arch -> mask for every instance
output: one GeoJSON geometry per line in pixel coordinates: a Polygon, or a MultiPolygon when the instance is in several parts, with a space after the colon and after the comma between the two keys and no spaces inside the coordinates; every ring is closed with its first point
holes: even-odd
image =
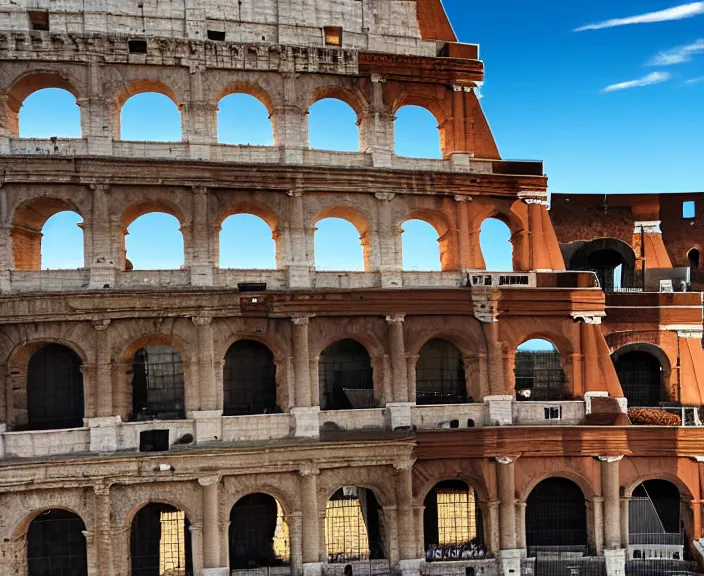
{"type": "Polygon", "coordinates": [[[319,377],[320,405],[322,410],[359,409],[376,407],[373,372],[371,359],[366,347],[356,340],[348,338],[341,340],[326,347],[320,355],[319,364],[319,377]]]}
{"type": "Polygon", "coordinates": [[[7,99],[5,103],[5,111],[10,133],[16,137],[20,136],[19,123],[19,117],[22,106],[27,98],[34,93],[40,90],[55,88],[67,91],[78,101],[81,96],[73,80],[66,75],[57,71],[41,70],[34,70],[17,78],[7,92],[7,99]]]}
{"type": "Polygon", "coordinates": [[[503,271],[514,271],[514,251],[512,241],[512,234],[510,226],[505,222],[503,218],[492,216],[484,220],[481,225],[479,236],[479,242],[485,264],[485,270],[500,272],[503,271]]]}
{"type": "Polygon", "coordinates": [[[171,505],[153,502],[144,506],[132,518],[130,529],[130,550],[131,576],[151,576],[172,572],[192,574],[191,532],[189,528],[189,520],[185,512],[171,505]]]}
{"type": "Polygon", "coordinates": [[[180,142],[183,136],[181,111],[182,107],[174,91],[161,81],[149,79],[131,81],[123,85],[116,95],[116,112],[115,127],[116,139],[140,141],[180,142]],[[176,126],[167,128],[168,124],[159,125],[159,131],[169,133],[174,137],[164,137],[150,129],[159,115],[168,122],[173,122],[176,126]],[[146,116],[141,116],[134,123],[128,122],[132,113],[131,107],[140,106],[139,114],[144,114],[144,107],[149,108],[150,114],[146,116]],[[127,117],[125,108],[129,101],[133,103],[127,107],[127,117]],[[169,113],[174,118],[169,118],[169,113]],[[168,104],[169,100],[173,107],[168,104]]]}
{"type": "Polygon", "coordinates": [[[416,365],[416,401],[417,405],[463,403],[468,401],[463,356],[457,346],[447,340],[437,338],[428,341],[420,348],[418,361],[416,365]]]}
{"type": "Polygon", "coordinates": [[[320,269],[330,269],[339,270],[339,261],[346,248],[352,250],[353,241],[350,235],[352,230],[345,230],[350,223],[359,234],[359,242],[361,246],[362,266],[355,262],[357,258],[348,258],[343,266],[353,270],[358,269],[366,271],[371,270],[371,242],[368,221],[363,214],[354,208],[339,206],[333,206],[325,209],[317,214],[313,221],[313,227],[316,258],[316,268],[320,263],[320,269]],[[318,224],[324,220],[331,220],[326,222],[325,229],[319,233],[318,224]],[[330,236],[330,241],[321,243],[320,237],[330,236]],[[345,243],[341,243],[341,235],[344,236],[345,243]],[[334,265],[325,263],[329,261],[337,263],[334,265]]]}
{"type": "Polygon", "coordinates": [[[27,534],[27,556],[28,576],[58,576],[69,573],[73,576],[88,576],[88,570],[86,540],[84,534],[86,528],[82,519],[75,513],[62,509],[51,509],[38,513],[30,523],[27,534]]]}
{"type": "Polygon", "coordinates": [[[276,498],[263,492],[246,494],[236,502],[231,509],[228,541],[229,547],[230,569],[235,570],[270,567],[286,566],[290,565],[290,534],[283,508],[276,498]]]}
{"type": "Polygon", "coordinates": [[[680,559],[683,559],[684,548],[688,539],[685,535],[686,523],[684,519],[682,497],[680,487],[671,481],[658,478],[645,480],[633,487],[628,496],[628,528],[629,548],[633,551],[634,557],[639,556],[643,558],[647,556],[647,548],[660,547],[666,550],[680,548],[680,559]]]}
{"type": "Polygon", "coordinates": [[[396,156],[415,158],[442,159],[444,155],[443,131],[440,127],[444,120],[436,114],[439,110],[429,108],[426,103],[416,103],[409,101],[396,109],[394,113],[395,117],[394,124],[394,152],[396,156]]]}
{"type": "Polygon", "coordinates": [[[45,343],[33,352],[27,366],[27,420],[29,429],[36,430],[78,428],[83,426],[84,408],[83,376],[81,368],[82,362],[79,356],[70,348],[61,344],[45,343]]]}
{"type": "Polygon", "coordinates": [[[604,291],[609,292],[625,289],[642,288],[642,284],[637,277],[636,264],[636,255],[632,247],[622,240],[611,238],[599,238],[586,243],[575,251],[567,265],[568,270],[583,270],[595,272],[604,291]]]}
{"type": "Polygon", "coordinates": [[[615,351],[611,357],[625,397],[627,398],[629,407],[656,407],[668,399],[667,385],[671,368],[669,359],[663,350],[657,346],[647,343],[633,343],[622,347],[615,351]]]}
{"type": "Polygon", "coordinates": [[[131,98],[138,95],[146,93],[156,93],[165,96],[171,100],[175,106],[179,107],[181,104],[177,95],[167,84],[160,80],[152,79],[139,79],[121,83],[120,88],[115,95],[115,101],[118,115],[126,102],[131,98]]]}
{"type": "Polygon", "coordinates": [[[367,111],[368,107],[362,95],[355,89],[350,89],[338,86],[323,86],[317,88],[310,97],[308,104],[308,108],[323,100],[328,99],[340,100],[349,106],[354,111],[358,118],[364,115],[367,111]]]}
{"type": "Polygon", "coordinates": [[[160,345],[150,344],[136,350],[132,362],[132,404],[131,419],[138,421],[146,420],[177,419],[185,419],[185,384],[183,359],[181,352],[168,345],[160,345]]]}
{"type": "Polygon", "coordinates": [[[325,545],[329,563],[344,563],[363,560],[384,559],[387,555],[388,543],[383,514],[375,492],[370,489],[358,486],[347,486],[338,489],[331,495],[326,504],[325,515],[325,545]]]}
{"type": "Polygon", "coordinates": [[[690,272],[690,282],[697,282],[699,278],[699,272],[702,266],[702,252],[699,247],[693,247],[688,251],[687,255],[687,259],[689,264],[690,272]]]}
{"type": "MultiPolygon", "coordinates": [[[[402,248],[403,270],[412,269],[409,265],[408,248],[412,248],[412,252],[416,254],[425,247],[424,245],[410,244],[405,227],[411,222],[413,222],[417,234],[419,229],[416,222],[422,222],[430,226],[437,235],[436,240],[438,244],[437,251],[437,255],[434,259],[439,264],[439,268],[435,266],[428,267],[423,269],[430,270],[449,270],[452,266],[450,252],[450,225],[443,213],[428,210],[418,210],[410,213],[399,227],[402,234],[402,248]]],[[[429,250],[424,250],[426,258],[430,258],[429,250]]],[[[428,234],[423,231],[424,241],[428,234]]]]}
{"type": "Polygon", "coordinates": [[[552,547],[588,550],[587,514],[584,494],[580,486],[571,480],[563,477],[554,476],[543,480],[533,487],[526,501],[526,541],[530,555],[534,555],[536,550],[545,547],[552,547]]]}
{"type": "Polygon", "coordinates": [[[486,549],[484,545],[482,514],[476,493],[472,486],[462,480],[444,480],[432,487],[423,501],[424,548],[426,552],[426,560],[457,560],[480,559],[486,557],[486,549]]]}
{"type": "MultiPolygon", "coordinates": [[[[181,249],[180,264],[177,264],[178,257],[174,255],[172,260],[169,264],[173,269],[185,265],[185,247],[186,239],[182,231],[185,226],[185,217],[178,207],[168,202],[151,200],[147,200],[127,207],[121,215],[121,221],[123,236],[123,269],[130,270],[134,269],[134,264],[129,257],[134,251],[145,264],[155,261],[142,255],[160,253],[159,248],[154,246],[154,237],[158,238],[167,254],[174,246],[177,241],[181,249]],[[154,235],[154,229],[167,229],[175,224],[162,217],[155,222],[142,221],[133,232],[134,236],[128,241],[127,237],[130,233],[129,229],[141,218],[154,214],[165,214],[177,219],[179,236],[172,234],[165,236],[164,234],[154,235]],[[140,240],[142,235],[148,238],[149,242],[140,240]],[[128,253],[131,244],[134,249],[128,253]]],[[[143,268],[138,263],[138,269],[153,269],[148,266],[143,268]]]]}
{"type": "Polygon", "coordinates": [[[233,92],[223,97],[218,101],[217,124],[217,143],[235,145],[274,146],[274,133],[271,118],[272,109],[271,102],[267,104],[255,95],[241,92],[233,92]]]}
{"type": "Polygon", "coordinates": [[[516,400],[555,401],[565,399],[569,396],[566,390],[567,379],[562,363],[562,355],[552,341],[543,338],[529,337],[517,348],[514,367],[516,400]]]}
{"type": "Polygon", "coordinates": [[[34,92],[25,99],[19,112],[18,129],[20,138],[36,138],[47,139],[52,138],[73,139],[82,137],[81,116],[81,111],[74,95],[70,92],[62,88],[45,88],[34,92]]]}
{"type": "Polygon", "coordinates": [[[42,229],[41,244],[41,268],[46,270],[69,269],[76,269],[83,268],[85,264],[83,228],[82,217],[77,212],[69,211],[63,211],[55,214],[48,219],[42,229]]]}
{"type": "Polygon", "coordinates": [[[237,416],[280,412],[277,402],[276,375],[276,366],[273,353],[265,344],[252,340],[238,340],[230,346],[225,356],[223,375],[224,416],[237,416]]]}
{"type": "Polygon", "coordinates": [[[219,268],[224,269],[228,268],[241,269],[274,269],[278,268],[279,250],[278,242],[279,234],[277,227],[272,228],[270,222],[258,215],[255,215],[244,211],[228,216],[222,221],[218,240],[219,250],[219,268]],[[235,250],[228,250],[231,246],[235,250]]]}
{"type": "Polygon", "coordinates": [[[250,96],[259,101],[267,110],[269,114],[274,114],[274,106],[272,98],[268,91],[263,88],[260,84],[249,82],[231,82],[218,94],[217,101],[219,103],[228,96],[240,94],[250,96]]]}
{"type": "Polygon", "coordinates": [[[646,474],[641,474],[624,486],[623,491],[625,498],[631,498],[638,487],[642,484],[654,480],[665,481],[676,487],[682,500],[691,500],[695,497],[687,484],[676,474],[663,471],[658,471],[646,474]]]}
{"type": "Polygon", "coordinates": [[[359,152],[361,147],[359,124],[359,113],[345,100],[335,97],[328,97],[318,100],[308,108],[308,123],[309,147],[313,149],[328,150],[342,152],[359,152]]]}
{"type": "Polygon", "coordinates": [[[52,197],[39,197],[22,203],[16,207],[13,218],[11,232],[14,264],[16,270],[42,270],[42,232],[48,220],[59,213],[66,212],[73,212],[83,217],[78,207],[69,200],[52,197]]]}

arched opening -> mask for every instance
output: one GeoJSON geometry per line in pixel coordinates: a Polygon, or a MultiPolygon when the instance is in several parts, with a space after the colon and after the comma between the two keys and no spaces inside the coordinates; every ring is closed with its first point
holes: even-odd
{"type": "Polygon", "coordinates": [[[527,499],[526,514],[526,541],[530,556],[534,556],[544,548],[558,548],[588,553],[587,518],[586,504],[582,491],[578,485],[566,478],[549,478],[539,483],[531,492],[527,499]]]}
{"type": "Polygon", "coordinates": [[[241,498],[230,511],[229,544],[230,570],[242,570],[286,566],[290,565],[290,543],[289,526],[285,519],[282,507],[275,498],[267,494],[255,493],[241,498]]]}
{"type": "Polygon", "coordinates": [[[697,282],[699,278],[700,258],[700,251],[696,248],[692,248],[688,253],[688,259],[690,271],[690,280],[693,282],[697,282]]]}
{"type": "Polygon", "coordinates": [[[394,129],[395,155],[399,156],[414,158],[442,159],[443,155],[441,147],[440,134],[438,127],[438,122],[434,115],[426,109],[416,105],[408,105],[400,108],[395,114],[394,129]]]}
{"type": "Polygon", "coordinates": [[[172,99],[163,94],[152,92],[144,92],[130,97],[124,103],[120,111],[120,139],[130,141],[171,142],[181,142],[182,136],[181,115],[178,107],[172,99]]]}
{"type": "Polygon", "coordinates": [[[636,257],[632,247],[620,240],[609,238],[601,238],[585,244],[575,251],[569,261],[568,266],[569,270],[579,270],[592,271],[597,275],[601,288],[606,292],[611,292],[639,290],[643,289],[642,273],[636,273],[635,267],[636,257]]]}
{"type": "Polygon", "coordinates": [[[358,152],[360,148],[358,121],[358,116],[354,109],[347,103],[335,98],[324,98],[316,102],[309,108],[308,119],[309,143],[310,148],[324,150],[348,152],[358,152]]]}
{"type": "Polygon", "coordinates": [[[276,254],[277,250],[270,226],[261,218],[255,215],[242,213],[229,216],[222,223],[219,239],[220,249],[219,267],[225,269],[277,269],[276,254]]]}
{"type": "Polygon", "coordinates": [[[376,404],[374,396],[373,373],[370,357],[365,347],[357,341],[350,339],[345,339],[329,346],[321,353],[319,361],[319,374],[320,406],[324,410],[362,409],[375,408],[376,404]]]}
{"type": "Polygon", "coordinates": [[[514,370],[516,398],[520,401],[555,401],[569,398],[565,389],[566,379],[562,365],[560,353],[551,342],[541,339],[531,339],[519,346],[515,358],[515,366],[514,370]]]}
{"type": "Polygon", "coordinates": [[[38,138],[45,139],[54,137],[63,138],[82,138],[80,109],[73,94],[65,89],[55,88],[46,88],[35,91],[26,98],[22,104],[19,116],[19,137],[24,138],[38,138]]]}
{"type": "Polygon", "coordinates": [[[665,387],[665,375],[662,363],[658,356],[663,357],[664,353],[657,347],[646,344],[634,344],[618,350],[611,356],[624,394],[627,399],[629,408],[636,407],[659,407],[667,398],[665,387]]]}
{"type": "Polygon", "coordinates": [[[329,563],[342,563],[386,558],[386,534],[382,510],[375,495],[370,489],[349,486],[341,488],[335,492],[326,505],[325,526],[326,549],[329,563]]]}
{"type": "Polygon", "coordinates": [[[217,126],[219,143],[234,145],[269,146],[275,145],[269,111],[263,102],[251,95],[242,93],[233,93],[222,98],[218,105],[218,111],[217,126]]]}
{"type": "Polygon", "coordinates": [[[27,554],[28,576],[88,576],[86,541],[84,534],[86,528],[84,523],[80,517],[69,511],[57,509],[43,511],[30,523],[27,535],[27,554]]]}
{"type": "Polygon", "coordinates": [[[449,341],[441,339],[432,339],[423,345],[419,353],[419,357],[416,367],[416,401],[417,405],[442,404],[463,403],[472,400],[468,399],[463,358],[461,353],[457,347],[449,341]]]}
{"type": "Polygon", "coordinates": [[[479,559],[485,558],[487,554],[484,544],[482,516],[475,490],[465,482],[457,480],[439,482],[425,497],[423,514],[424,530],[424,543],[427,561],[444,561],[479,559]]]}
{"type": "Polygon", "coordinates": [[[85,264],[84,257],[83,219],[78,213],[71,211],[63,211],[55,214],[46,220],[41,232],[41,269],[46,270],[59,270],[83,268],[85,264]]]}
{"type": "Polygon", "coordinates": [[[82,363],[76,352],[65,346],[51,343],[42,345],[34,352],[29,361],[27,373],[27,394],[28,430],[39,430],[78,428],[83,426],[84,408],[83,376],[81,368],[82,363]]]}
{"type": "Polygon", "coordinates": [[[150,576],[187,575],[193,574],[191,549],[191,540],[190,523],[184,512],[170,505],[159,503],[150,503],[138,511],[132,522],[130,534],[131,576],[150,576]]]}
{"type": "Polygon", "coordinates": [[[360,232],[352,223],[344,219],[336,217],[329,217],[319,220],[315,225],[314,235],[315,265],[317,270],[324,271],[365,271],[365,252],[368,248],[363,244],[365,237],[360,238],[360,232]]]}
{"type": "Polygon", "coordinates": [[[179,221],[176,217],[169,214],[158,212],[151,212],[138,217],[128,227],[125,239],[126,255],[125,270],[170,270],[179,269],[184,266],[184,241],[179,221]]]}
{"type": "Polygon", "coordinates": [[[655,479],[643,482],[634,489],[629,502],[628,514],[629,550],[633,558],[642,559],[656,557],[683,560],[685,539],[684,526],[681,517],[681,509],[682,505],[680,491],[674,484],[665,480],[655,479]]]}
{"type": "Polygon", "coordinates": [[[413,219],[407,221],[403,224],[402,249],[403,270],[422,271],[442,271],[441,257],[438,233],[432,225],[422,220],[413,219]]]}
{"type": "Polygon", "coordinates": [[[140,349],[135,353],[132,370],[132,387],[133,399],[132,420],[138,421],[147,420],[165,420],[185,418],[185,397],[183,360],[180,352],[170,346],[156,345],[151,345],[140,349]]]}
{"type": "Polygon", "coordinates": [[[482,224],[480,230],[480,247],[485,263],[485,270],[495,272],[509,272],[514,271],[513,260],[513,245],[511,241],[512,234],[508,226],[503,222],[496,218],[487,218],[482,224]]]}
{"type": "Polygon", "coordinates": [[[276,397],[276,367],[273,354],[264,344],[250,340],[238,340],[226,352],[223,376],[224,402],[224,416],[233,416],[261,414],[280,412],[276,397]]]}

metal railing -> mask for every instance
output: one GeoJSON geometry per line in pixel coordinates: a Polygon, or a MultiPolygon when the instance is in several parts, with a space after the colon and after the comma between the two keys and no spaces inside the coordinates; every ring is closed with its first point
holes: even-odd
{"type": "Polygon", "coordinates": [[[682,546],[684,542],[684,535],[681,533],[649,533],[635,534],[631,533],[629,536],[629,545],[645,545],[668,546],[682,546]]]}
{"type": "Polygon", "coordinates": [[[626,561],[626,576],[694,576],[702,574],[696,563],[680,560],[658,559],[635,559],[626,561]]]}

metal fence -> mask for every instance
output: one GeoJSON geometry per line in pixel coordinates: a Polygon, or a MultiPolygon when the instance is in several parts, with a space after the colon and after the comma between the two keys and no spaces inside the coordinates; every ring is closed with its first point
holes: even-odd
{"type": "Polygon", "coordinates": [[[703,573],[698,567],[696,563],[679,560],[657,559],[634,559],[626,561],[626,576],[692,576],[699,575],[703,573]]]}
{"type": "Polygon", "coordinates": [[[605,558],[596,556],[584,556],[582,552],[561,550],[553,552],[547,551],[537,552],[534,565],[533,572],[533,576],[606,576],[605,558]]]}
{"type": "Polygon", "coordinates": [[[569,398],[564,388],[566,380],[559,351],[520,351],[516,353],[515,368],[515,382],[518,400],[556,401],[569,398]]]}

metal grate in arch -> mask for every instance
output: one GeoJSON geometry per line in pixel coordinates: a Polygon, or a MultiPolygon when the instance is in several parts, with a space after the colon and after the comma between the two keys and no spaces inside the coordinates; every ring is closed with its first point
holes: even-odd
{"type": "Polygon", "coordinates": [[[372,408],[376,407],[373,386],[373,375],[370,356],[364,346],[352,339],[345,339],[326,348],[320,356],[319,365],[320,403],[323,410],[357,409],[372,408]]]}
{"type": "Polygon", "coordinates": [[[385,535],[382,524],[382,511],[372,490],[356,487],[345,487],[340,489],[331,497],[326,506],[325,525],[326,547],[329,563],[342,563],[384,559],[386,546],[385,535]]]}
{"type": "Polygon", "coordinates": [[[565,388],[566,379],[562,365],[560,353],[556,351],[517,351],[515,359],[515,384],[517,400],[555,401],[569,398],[565,388]]]}
{"type": "Polygon", "coordinates": [[[468,402],[463,358],[461,353],[455,345],[445,340],[439,339],[432,339],[421,348],[416,368],[416,402],[420,405],[461,403],[468,402]]]}
{"type": "Polygon", "coordinates": [[[134,358],[132,386],[133,394],[133,420],[170,419],[181,419],[185,417],[185,400],[183,363],[181,353],[170,346],[148,346],[137,351],[134,358]]]}
{"type": "Polygon", "coordinates": [[[233,416],[272,413],[279,411],[276,401],[276,367],[272,352],[263,344],[249,340],[239,340],[227,350],[223,372],[224,416],[233,416]]]}
{"type": "Polygon", "coordinates": [[[84,533],[85,526],[82,520],[76,514],[63,510],[48,510],[38,515],[30,524],[27,536],[27,552],[28,576],[88,576],[86,544],[84,533]]]}
{"type": "Polygon", "coordinates": [[[659,360],[650,353],[643,351],[630,351],[619,357],[616,361],[615,368],[625,396],[628,400],[628,407],[657,407],[665,399],[663,370],[659,360]]]}

